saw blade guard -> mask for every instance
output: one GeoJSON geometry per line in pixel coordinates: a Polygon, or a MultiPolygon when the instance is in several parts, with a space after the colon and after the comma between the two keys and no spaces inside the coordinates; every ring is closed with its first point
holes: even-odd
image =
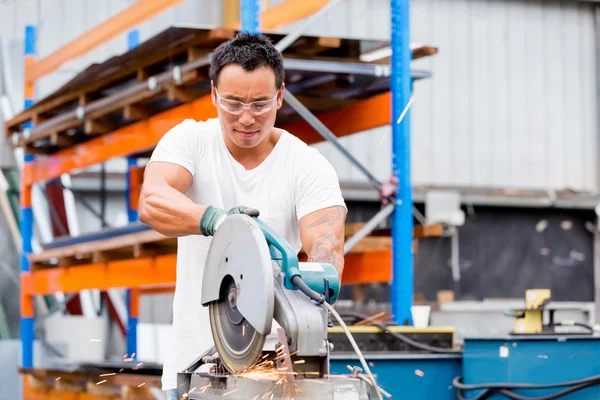
{"type": "Polygon", "coordinates": [[[261,335],[268,335],[271,331],[274,309],[274,293],[273,270],[270,251],[261,229],[252,217],[241,214],[236,214],[227,217],[216,232],[212,240],[205,265],[202,286],[201,302],[204,307],[214,301],[218,301],[225,292],[222,286],[227,277],[231,277],[235,283],[237,290],[237,308],[249,324],[261,335]]]}

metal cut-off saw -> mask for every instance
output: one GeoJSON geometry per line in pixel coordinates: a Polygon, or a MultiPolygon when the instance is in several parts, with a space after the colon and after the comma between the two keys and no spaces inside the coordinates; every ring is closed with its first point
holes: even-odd
{"type": "Polygon", "coordinates": [[[179,398],[194,399],[214,399],[226,396],[229,400],[246,399],[303,399],[366,400],[392,396],[378,386],[350,333],[346,330],[347,336],[361,360],[362,368],[354,367],[349,375],[329,375],[329,354],[332,346],[327,340],[327,331],[330,324],[330,313],[345,327],[344,323],[331,305],[335,303],[340,289],[340,280],[336,270],[331,264],[307,262],[299,262],[296,254],[287,241],[256,217],[240,214],[227,217],[213,237],[206,260],[202,288],[201,304],[209,308],[210,321],[214,345],[177,375],[179,398]],[[268,338],[276,338],[271,347],[266,346],[268,338]],[[275,330],[274,319],[279,326],[275,330]]]}

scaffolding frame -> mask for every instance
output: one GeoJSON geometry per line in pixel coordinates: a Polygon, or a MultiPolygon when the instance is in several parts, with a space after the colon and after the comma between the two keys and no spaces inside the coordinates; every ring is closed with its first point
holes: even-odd
{"type": "MultiPolygon", "coordinates": [[[[61,291],[66,292],[81,290],[81,280],[93,281],[94,289],[105,290],[127,287],[127,349],[130,356],[137,352],[136,336],[140,294],[161,292],[165,285],[175,281],[174,261],[177,255],[158,256],[89,266],[85,271],[52,269],[32,273],[29,258],[32,254],[33,218],[31,203],[31,190],[34,183],[53,178],[56,173],[84,167],[70,160],[52,159],[54,165],[60,164],[57,170],[48,169],[49,161],[37,163],[34,155],[24,150],[21,199],[21,316],[22,368],[33,368],[34,312],[33,296],[61,291]],[[126,262],[127,270],[122,269],[126,262]]],[[[377,96],[376,105],[391,107],[393,179],[399,185],[384,199],[392,201],[347,243],[345,254],[357,242],[375,228],[378,222],[392,215],[392,313],[396,322],[412,324],[411,309],[413,298],[413,211],[410,176],[410,111],[412,84],[410,67],[411,53],[409,42],[409,0],[390,0],[391,40],[390,94],[377,96]]],[[[35,101],[35,82],[59,67],[62,63],[85,53],[128,29],[182,2],[182,0],[140,0],[127,9],[42,60],[36,61],[36,26],[28,25],[25,30],[25,94],[24,109],[31,107],[35,101]]],[[[280,50],[293,41],[294,35],[298,35],[327,9],[340,2],[336,0],[323,0],[307,2],[302,0],[288,0],[261,13],[259,0],[240,0],[241,22],[231,25],[246,30],[272,29],[308,17],[305,24],[278,44],[280,50]]],[[[344,149],[335,135],[286,89],[285,99],[318,133],[331,142],[363,172],[380,192],[384,184],[375,179],[363,165],[344,149]]],[[[126,200],[129,222],[137,221],[134,180],[137,163],[135,158],[128,157],[126,200]]],[[[129,49],[138,44],[138,34],[135,29],[128,32],[129,49]]],[[[23,135],[30,135],[35,128],[29,123],[23,135]]],[[[99,161],[93,158],[88,165],[99,161]]]]}

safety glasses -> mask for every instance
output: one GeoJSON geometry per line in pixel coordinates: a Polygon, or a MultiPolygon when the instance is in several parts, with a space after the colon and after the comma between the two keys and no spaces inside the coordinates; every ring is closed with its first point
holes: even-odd
{"type": "Polygon", "coordinates": [[[269,111],[274,107],[275,103],[278,93],[272,98],[268,100],[255,101],[250,103],[244,103],[239,101],[228,99],[222,98],[219,94],[217,89],[215,88],[217,98],[217,102],[222,109],[232,114],[237,115],[241,114],[244,110],[244,109],[248,109],[253,115],[260,115],[265,113],[269,111]]]}

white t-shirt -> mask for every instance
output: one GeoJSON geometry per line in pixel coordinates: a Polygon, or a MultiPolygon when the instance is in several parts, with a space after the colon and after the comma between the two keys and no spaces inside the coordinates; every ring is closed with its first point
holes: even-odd
{"type": "MultiPolygon", "coordinates": [[[[294,250],[299,251],[302,247],[299,229],[299,220],[309,213],[324,208],[337,205],[345,207],[336,172],[328,160],[316,150],[284,130],[270,155],[256,168],[247,170],[233,158],[226,147],[218,118],[202,122],[185,120],[167,132],[154,150],[150,162],[159,161],[180,164],[193,174],[193,182],[186,195],[197,204],[214,206],[227,210],[240,204],[260,210],[260,218],[288,241],[294,250]]],[[[178,238],[176,277],[173,312],[174,342],[164,364],[162,382],[163,390],[176,388],[177,374],[204,352],[213,345],[208,308],[201,305],[201,290],[205,259],[212,237],[192,235],[178,238]]]]}

